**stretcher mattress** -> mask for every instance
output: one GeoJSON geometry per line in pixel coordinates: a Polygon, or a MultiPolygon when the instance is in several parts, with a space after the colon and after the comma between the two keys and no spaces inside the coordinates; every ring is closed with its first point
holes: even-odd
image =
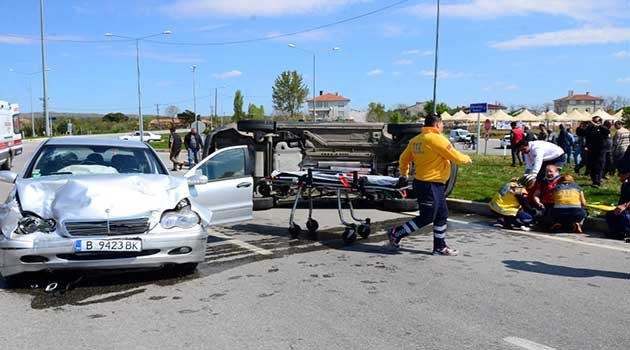
{"type": "MultiPolygon", "coordinates": [[[[312,171],[313,186],[341,187],[340,186],[349,187],[346,185],[353,181],[353,175],[351,174],[312,171]]],[[[399,179],[394,177],[375,175],[358,175],[358,180],[361,185],[365,187],[375,187],[394,190],[399,189],[399,179]]],[[[305,178],[309,173],[306,171],[285,171],[283,172],[275,172],[272,174],[274,181],[298,183],[301,178],[305,178]]]]}

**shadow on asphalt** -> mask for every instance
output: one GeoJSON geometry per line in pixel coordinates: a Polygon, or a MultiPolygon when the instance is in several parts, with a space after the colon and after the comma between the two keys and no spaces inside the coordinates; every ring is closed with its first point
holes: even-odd
{"type": "Polygon", "coordinates": [[[591,269],[577,268],[565,266],[548,264],[536,261],[528,261],[504,260],[503,263],[509,268],[516,270],[538,273],[566,277],[584,278],[595,277],[601,277],[621,279],[630,279],[630,274],[621,272],[597,270],[591,269]]]}

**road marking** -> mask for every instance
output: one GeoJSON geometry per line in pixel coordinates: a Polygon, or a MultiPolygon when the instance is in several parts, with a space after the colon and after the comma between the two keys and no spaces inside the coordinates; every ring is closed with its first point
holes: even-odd
{"type": "MultiPolygon", "coordinates": [[[[503,229],[506,231],[518,234],[532,237],[541,238],[582,245],[612,250],[630,253],[630,248],[626,248],[602,244],[582,241],[575,238],[570,238],[555,236],[543,233],[520,231],[522,230],[515,230],[503,229]]],[[[449,218],[448,221],[461,224],[467,225],[471,225],[488,228],[489,226],[449,218]]]]}
{"type": "Polygon", "coordinates": [[[549,347],[526,339],[515,337],[507,337],[503,339],[506,342],[524,349],[533,350],[556,350],[555,348],[549,347]]]}
{"type": "Polygon", "coordinates": [[[213,232],[211,235],[215,237],[226,239],[223,243],[229,243],[251,251],[257,254],[266,256],[273,255],[273,252],[270,251],[239,240],[233,239],[230,237],[221,233],[213,232]]]}

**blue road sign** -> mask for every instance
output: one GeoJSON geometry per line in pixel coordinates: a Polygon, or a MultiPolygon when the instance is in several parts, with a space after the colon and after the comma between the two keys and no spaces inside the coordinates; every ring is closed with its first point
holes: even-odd
{"type": "Polygon", "coordinates": [[[486,103],[476,103],[470,105],[470,113],[486,113],[487,111],[488,104],[486,103]]]}

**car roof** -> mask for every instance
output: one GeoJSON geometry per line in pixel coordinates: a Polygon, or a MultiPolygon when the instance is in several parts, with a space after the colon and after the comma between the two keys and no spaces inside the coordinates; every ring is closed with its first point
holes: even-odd
{"type": "Polygon", "coordinates": [[[121,140],[113,138],[85,137],[60,137],[56,138],[52,138],[47,141],[46,145],[56,145],[89,146],[101,146],[116,147],[139,148],[150,148],[145,144],[139,141],[127,140],[121,140]]]}

